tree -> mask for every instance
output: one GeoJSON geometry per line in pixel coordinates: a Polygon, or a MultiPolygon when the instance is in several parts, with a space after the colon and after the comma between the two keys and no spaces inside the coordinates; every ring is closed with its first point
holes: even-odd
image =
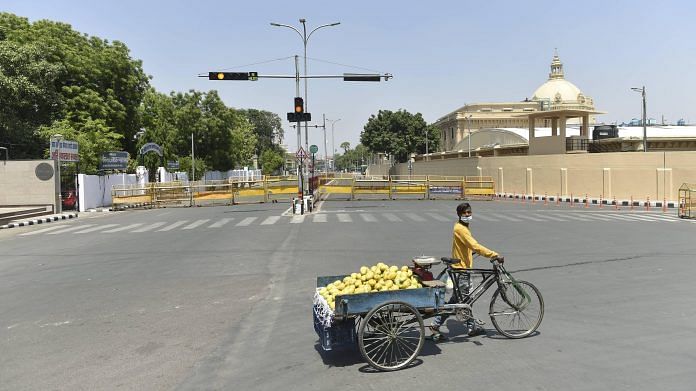
{"type": "Polygon", "coordinates": [[[263,175],[270,175],[278,171],[284,164],[284,159],[283,154],[279,153],[272,149],[267,149],[261,154],[260,159],[263,175]]]}
{"type": "Polygon", "coordinates": [[[280,153],[281,151],[276,142],[280,142],[284,135],[281,119],[277,114],[262,110],[249,109],[238,111],[245,116],[253,126],[253,130],[257,140],[256,151],[257,156],[261,156],[263,152],[268,149],[273,149],[280,153]]]}
{"type": "Polygon", "coordinates": [[[372,115],[365,126],[361,136],[361,143],[373,152],[385,152],[394,156],[397,162],[406,162],[411,153],[425,153],[426,137],[427,132],[428,147],[429,151],[436,151],[439,145],[439,130],[431,125],[427,125],[420,113],[414,115],[404,110],[394,112],[387,110],[380,110],[376,116],[372,115]]]}
{"type": "Polygon", "coordinates": [[[340,148],[344,149],[344,153],[347,153],[350,148],[350,143],[346,141],[347,142],[343,142],[340,144],[340,148]]]}

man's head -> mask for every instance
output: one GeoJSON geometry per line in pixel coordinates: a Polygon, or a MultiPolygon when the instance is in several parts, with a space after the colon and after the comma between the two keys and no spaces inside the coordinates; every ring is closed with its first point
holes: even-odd
{"type": "Polygon", "coordinates": [[[464,202],[459,204],[456,209],[457,214],[460,221],[467,223],[471,220],[471,216],[472,212],[471,207],[469,203],[464,202]]]}

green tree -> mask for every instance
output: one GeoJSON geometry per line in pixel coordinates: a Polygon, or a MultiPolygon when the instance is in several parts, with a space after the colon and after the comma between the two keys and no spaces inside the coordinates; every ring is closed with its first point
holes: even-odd
{"type": "Polygon", "coordinates": [[[347,153],[350,148],[350,143],[346,141],[347,142],[343,142],[340,144],[340,148],[344,149],[344,153],[347,153]]]}
{"type": "Polygon", "coordinates": [[[277,172],[284,164],[284,159],[283,154],[276,151],[272,149],[267,149],[261,154],[260,159],[263,175],[271,175],[277,172]]]}
{"type": "Polygon", "coordinates": [[[274,141],[282,139],[284,134],[280,117],[274,113],[262,110],[250,109],[246,110],[239,110],[249,121],[252,125],[257,141],[255,153],[256,152],[257,156],[261,156],[263,152],[268,149],[273,149],[280,154],[280,148],[274,141]]]}
{"type": "Polygon", "coordinates": [[[376,116],[372,115],[365,126],[361,136],[361,143],[374,152],[385,152],[394,156],[397,162],[406,162],[411,153],[425,153],[426,137],[427,132],[428,147],[429,151],[436,151],[439,145],[439,130],[431,125],[427,125],[420,113],[414,115],[404,110],[394,112],[387,110],[380,110],[376,116]]]}

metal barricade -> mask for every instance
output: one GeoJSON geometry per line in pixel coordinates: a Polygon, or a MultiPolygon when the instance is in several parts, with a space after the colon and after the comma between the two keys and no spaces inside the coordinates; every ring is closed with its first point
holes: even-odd
{"type": "Polygon", "coordinates": [[[402,176],[392,176],[389,178],[390,186],[390,199],[412,199],[414,198],[427,199],[429,190],[428,177],[424,175],[407,175],[402,176]]]}
{"type": "Polygon", "coordinates": [[[492,199],[495,195],[495,184],[491,176],[466,176],[464,184],[464,198],[471,198],[473,197],[485,199],[492,199]]]}
{"type": "Polygon", "coordinates": [[[684,218],[696,218],[696,184],[684,183],[679,189],[679,217],[684,218]]]}

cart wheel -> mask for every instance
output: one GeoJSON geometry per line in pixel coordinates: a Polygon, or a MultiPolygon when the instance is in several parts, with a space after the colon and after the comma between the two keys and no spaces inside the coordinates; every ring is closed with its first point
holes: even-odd
{"type": "Polygon", "coordinates": [[[360,323],[358,342],[361,354],[370,365],[376,369],[384,371],[392,371],[401,369],[407,366],[417,357],[421,350],[424,342],[424,327],[423,320],[419,312],[411,305],[401,302],[386,302],[373,308],[360,323]]]}

